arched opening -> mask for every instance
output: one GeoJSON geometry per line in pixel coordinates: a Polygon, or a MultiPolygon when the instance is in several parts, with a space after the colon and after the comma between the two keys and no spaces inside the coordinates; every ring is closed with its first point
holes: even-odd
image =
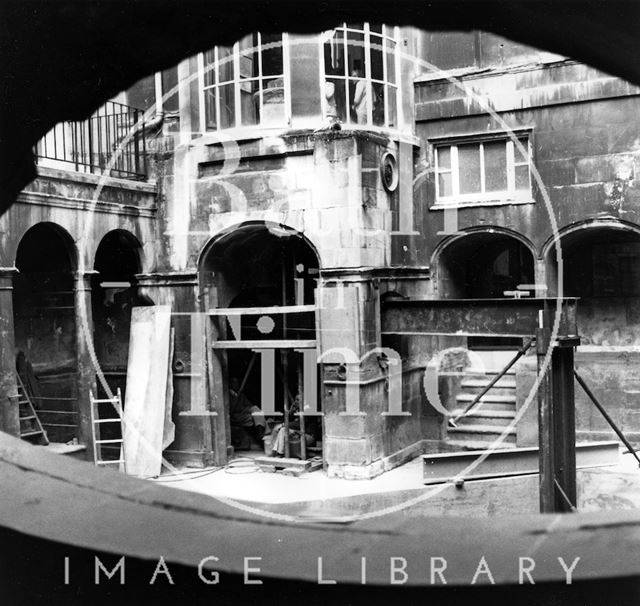
{"type": "MultiPolygon", "coordinates": [[[[123,230],[114,230],[104,236],[97,249],[94,262],[94,269],[97,273],[92,278],[91,290],[92,298],[92,310],[94,330],[93,335],[95,353],[102,372],[113,394],[119,387],[125,396],[131,313],[134,306],[146,304],[138,294],[136,276],[141,270],[141,244],[132,234],[123,230]]],[[[101,382],[98,382],[99,397],[103,397],[101,382]]]]}
{"type": "Polygon", "coordinates": [[[76,381],[77,361],[76,350],[76,327],[74,301],[74,271],[76,262],[72,239],[59,227],[50,223],[40,223],[28,230],[21,240],[17,250],[15,265],[19,272],[14,282],[13,300],[15,329],[15,346],[17,355],[20,359],[20,375],[51,442],[67,442],[79,437],[78,429],[79,421],[76,381]]]}
{"type": "MultiPolygon", "coordinates": [[[[573,226],[560,237],[563,274],[562,289],[558,289],[558,251],[554,241],[546,254],[547,272],[551,294],[579,298],[577,305],[577,321],[581,344],[576,351],[576,369],[625,436],[633,442],[637,442],[640,435],[640,426],[635,415],[630,413],[636,405],[635,398],[638,380],[638,347],[640,343],[640,275],[640,232],[619,223],[609,222],[605,224],[592,223],[573,226]]],[[[615,434],[581,388],[576,387],[576,432],[578,440],[606,440],[617,439],[615,434]]]]}
{"type": "MultiPolygon", "coordinates": [[[[582,345],[607,346],[640,346],[640,317],[635,311],[640,307],[640,234],[621,225],[592,227],[572,231],[562,236],[560,241],[563,264],[563,296],[580,297],[577,309],[579,333],[582,345]]],[[[547,256],[547,266],[552,286],[557,285],[557,248],[552,245],[547,256]]]]}
{"type": "MultiPolygon", "coordinates": [[[[264,431],[268,435],[282,419],[246,415],[249,405],[265,410],[264,385],[275,392],[275,411],[283,414],[313,397],[318,401],[318,394],[304,394],[304,354],[296,343],[316,341],[315,311],[307,306],[314,306],[316,280],[318,276],[319,262],[316,252],[302,235],[291,229],[262,222],[250,222],[242,225],[216,238],[203,253],[199,267],[202,298],[205,309],[248,308],[247,312],[217,324],[221,339],[236,341],[234,348],[215,350],[222,367],[222,385],[212,385],[212,398],[217,398],[222,390],[228,393],[231,446],[238,450],[261,449],[260,434],[264,431]],[[268,342],[274,342],[274,377],[263,376],[261,354],[258,349],[271,349],[268,342]],[[263,309],[287,306],[286,314],[263,309]],[[264,422],[262,429],[257,425],[264,422]]],[[[300,431],[311,437],[305,440],[311,449],[320,449],[321,428],[317,417],[306,417],[300,431]]],[[[291,457],[296,454],[293,435],[290,450],[291,457]]],[[[281,445],[271,445],[278,453],[281,445]]],[[[300,421],[292,419],[292,426],[300,421]]],[[[318,372],[314,363],[313,372],[318,372]]],[[[315,352],[315,344],[310,349],[315,352]]]]}
{"type": "Polygon", "coordinates": [[[437,260],[438,286],[441,298],[499,298],[512,295],[505,294],[516,290],[520,284],[532,284],[534,280],[534,264],[532,252],[520,241],[514,237],[499,233],[476,232],[456,239],[444,247],[437,260]]]}
{"type": "MultiPolygon", "coordinates": [[[[501,233],[476,232],[455,239],[441,251],[437,261],[438,287],[441,298],[455,299],[460,298],[491,298],[514,297],[520,285],[530,285],[534,283],[534,258],[528,247],[515,237],[501,233]]],[[[469,349],[512,349],[520,346],[522,339],[504,338],[469,337],[468,342],[469,349]]],[[[529,296],[535,295],[529,290],[529,296]]]]}

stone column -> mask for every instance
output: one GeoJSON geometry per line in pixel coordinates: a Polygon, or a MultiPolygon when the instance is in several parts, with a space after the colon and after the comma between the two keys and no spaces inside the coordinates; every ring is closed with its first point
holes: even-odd
{"type": "Polygon", "coordinates": [[[0,269],[0,430],[18,437],[20,432],[19,415],[19,407],[17,401],[16,370],[15,361],[15,346],[13,300],[13,277],[18,273],[16,268],[4,268],[0,269]]]}
{"type": "Polygon", "coordinates": [[[557,292],[556,286],[548,283],[547,267],[547,263],[546,259],[535,259],[535,280],[536,288],[535,297],[543,297],[552,296],[551,292],[557,292]]]}
{"type": "Polygon", "coordinates": [[[322,366],[322,410],[324,414],[324,457],[329,475],[350,478],[369,478],[383,472],[384,440],[384,426],[382,413],[386,411],[385,376],[381,371],[375,351],[380,345],[380,312],[377,282],[368,271],[350,270],[324,270],[321,276],[318,306],[318,337],[322,366]]]}
{"type": "Polygon", "coordinates": [[[90,355],[90,345],[93,341],[93,323],[92,312],[91,277],[99,273],[90,269],[83,272],[77,272],[74,277],[74,304],[76,331],[76,356],[77,364],[76,379],[78,426],[78,441],[87,447],[86,454],[87,460],[92,461],[94,447],[92,439],[90,404],[90,392],[96,393],[96,371],[90,355]]]}

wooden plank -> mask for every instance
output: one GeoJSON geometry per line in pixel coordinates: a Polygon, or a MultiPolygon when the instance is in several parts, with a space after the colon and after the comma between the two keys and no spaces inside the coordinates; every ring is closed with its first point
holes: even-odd
{"type": "Polygon", "coordinates": [[[257,465],[261,465],[270,466],[278,468],[294,467],[295,468],[306,470],[311,466],[311,461],[294,458],[280,457],[268,457],[256,457],[254,460],[257,465]]]}
{"type": "Polygon", "coordinates": [[[278,306],[258,307],[236,308],[225,308],[209,309],[206,313],[211,316],[253,315],[262,314],[266,315],[271,314],[284,314],[307,313],[316,311],[316,305],[296,305],[292,306],[278,306]]]}
{"type": "Polygon", "coordinates": [[[79,444],[51,443],[51,444],[39,446],[45,449],[50,453],[65,455],[68,455],[79,452],[82,452],[86,450],[86,446],[79,444]]]}
{"type": "Polygon", "coordinates": [[[175,341],[175,331],[172,327],[170,330],[170,342],[166,381],[165,406],[165,412],[162,443],[162,450],[166,449],[175,439],[175,425],[172,419],[172,409],[174,392],[173,385],[173,378],[172,365],[174,353],[175,341]]]}
{"type": "Polygon", "coordinates": [[[215,465],[226,465],[231,451],[229,404],[229,393],[225,385],[225,381],[228,374],[226,350],[222,349],[217,351],[206,345],[212,343],[218,335],[226,339],[226,327],[223,322],[217,329],[212,320],[205,322],[205,341],[207,370],[206,387],[209,398],[211,412],[216,414],[204,425],[204,433],[205,443],[213,450],[215,465]]]}
{"type": "Polygon", "coordinates": [[[317,340],[241,340],[237,341],[225,340],[223,341],[215,341],[211,343],[211,347],[215,349],[315,349],[317,345],[317,340]]]}
{"type": "Polygon", "coordinates": [[[549,334],[548,329],[543,327],[541,317],[541,326],[537,329],[536,340],[538,377],[540,375],[540,383],[537,391],[538,409],[538,434],[539,456],[539,504],[541,513],[549,513],[555,511],[555,496],[556,490],[554,480],[555,454],[555,444],[553,426],[554,409],[552,398],[552,379],[550,369],[543,373],[544,363],[549,344],[549,334]]]}
{"type": "Polygon", "coordinates": [[[126,397],[124,411],[124,447],[127,473],[141,478],[158,476],[161,470],[162,442],[164,429],[167,376],[169,364],[171,306],[133,307],[131,322],[126,397]]]}

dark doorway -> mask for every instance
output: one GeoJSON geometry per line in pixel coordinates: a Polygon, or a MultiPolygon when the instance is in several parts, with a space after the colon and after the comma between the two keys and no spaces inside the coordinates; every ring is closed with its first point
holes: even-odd
{"type": "MultiPolygon", "coordinates": [[[[532,253],[522,242],[508,235],[482,232],[470,234],[456,240],[444,248],[439,258],[438,269],[440,297],[452,299],[474,299],[512,297],[519,285],[534,284],[534,261],[532,253]]],[[[503,348],[512,349],[521,345],[521,339],[503,338],[470,337],[467,342],[470,349],[496,349],[503,348]]]]}
{"type": "MultiPolygon", "coordinates": [[[[97,273],[92,278],[92,307],[94,330],[93,335],[95,353],[102,373],[113,394],[120,387],[123,398],[126,390],[126,381],[131,313],[132,308],[146,303],[138,296],[136,275],[142,270],[140,261],[141,243],[130,233],[123,230],[114,230],[104,236],[97,249],[93,268],[97,273]]],[[[106,397],[101,381],[97,381],[99,398],[106,397]]]]}
{"type": "Polygon", "coordinates": [[[74,301],[74,283],[73,272],[76,263],[72,240],[62,228],[50,223],[40,223],[31,228],[23,237],[18,247],[15,264],[19,272],[15,280],[13,296],[15,324],[15,351],[23,353],[27,363],[33,368],[34,386],[30,395],[44,428],[52,442],[68,442],[78,437],[78,412],[76,378],[77,363],[76,348],[76,323],[74,301]]]}
{"type": "MultiPolygon", "coordinates": [[[[290,229],[258,222],[245,224],[215,240],[203,256],[200,268],[200,280],[205,309],[222,308],[267,308],[289,306],[314,305],[319,263],[315,251],[301,235],[290,229]]],[[[259,312],[242,314],[239,325],[226,322],[226,338],[248,342],[253,341],[312,340],[316,339],[315,312],[311,310],[300,313],[283,314],[259,312]]],[[[222,385],[213,388],[229,390],[232,383],[254,405],[261,409],[261,364],[250,346],[216,354],[225,357],[226,376],[222,385]]],[[[275,410],[283,412],[285,399],[291,404],[302,389],[303,355],[294,348],[275,348],[275,410]]],[[[314,439],[321,440],[321,428],[311,419],[307,427],[314,425],[314,439]]]]}
{"type": "MultiPolygon", "coordinates": [[[[564,236],[560,242],[563,259],[564,287],[562,292],[564,296],[579,297],[578,312],[578,324],[583,345],[614,346],[640,346],[640,316],[637,311],[640,307],[640,234],[622,228],[602,227],[580,230],[564,236]]],[[[548,272],[557,279],[557,253],[553,245],[549,254],[548,272]]]]}

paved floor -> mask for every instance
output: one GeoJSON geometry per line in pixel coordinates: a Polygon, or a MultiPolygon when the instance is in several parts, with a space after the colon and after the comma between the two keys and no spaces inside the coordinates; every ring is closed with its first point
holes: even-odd
{"type": "Polygon", "coordinates": [[[417,458],[401,466],[370,480],[346,480],[328,477],[324,471],[319,470],[296,477],[288,476],[280,472],[273,473],[263,472],[252,461],[257,456],[264,456],[263,453],[249,452],[237,457],[226,468],[214,468],[207,470],[184,470],[181,475],[166,474],[153,481],[183,489],[206,494],[259,503],[288,503],[313,500],[319,500],[422,488],[421,459],[417,458]]]}
{"type": "MultiPolygon", "coordinates": [[[[421,517],[443,515],[485,517],[495,515],[521,513],[536,513],[538,509],[538,479],[536,475],[468,482],[460,489],[448,484],[426,488],[422,483],[421,458],[417,458],[372,480],[345,480],[329,477],[321,470],[294,477],[278,473],[262,472],[251,460],[262,453],[254,452],[234,459],[228,467],[200,470],[188,469],[179,474],[167,473],[153,481],[174,488],[201,493],[216,498],[231,499],[266,512],[276,512],[302,517],[356,517],[363,514],[377,515],[386,512],[401,512],[404,516],[421,517]]],[[[619,464],[611,467],[583,470],[578,471],[578,510],[586,511],[640,508],[640,469],[631,454],[621,454],[619,464]]]]}

